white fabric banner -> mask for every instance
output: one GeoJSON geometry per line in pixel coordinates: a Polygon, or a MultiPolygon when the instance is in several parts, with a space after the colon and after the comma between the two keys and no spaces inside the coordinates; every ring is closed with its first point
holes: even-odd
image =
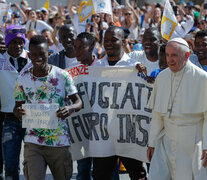
{"type": "Polygon", "coordinates": [[[149,133],[149,126],[151,119],[151,111],[146,106],[153,87],[143,79],[137,76],[137,71],[135,68],[117,67],[89,67],[82,65],[68,70],[74,78],[74,80],[80,96],[83,100],[83,109],[71,115],[68,119],[71,144],[71,150],[74,160],[81,159],[87,157],[104,157],[116,155],[137,159],[143,161],[147,161],[146,153],[149,133]]]}
{"type": "Polygon", "coordinates": [[[5,22],[6,21],[9,8],[9,4],[4,3],[0,3],[0,26],[4,26],[3,25],[5,22]]]}
{"type": "Polygon", "coordinates": [[[22,107],[26,111],[26,115],[23,115],[22,120],[22,127],[25,128],[38,128],[53,129],[57,129],[58,127],[58,119],[56,115],[56,111],[59,109],[59,105],[54,103],[55,104],[23,104],[22,107]]]}

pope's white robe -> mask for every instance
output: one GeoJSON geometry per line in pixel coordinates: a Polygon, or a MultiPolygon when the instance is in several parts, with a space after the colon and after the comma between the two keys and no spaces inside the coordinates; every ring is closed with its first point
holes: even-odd
{"type": "Polygon", "coordinates": [[[169,68],[160,73],[157,78],[155,84],[148,106],[153,110],[153,114],[150,129],[149,146],[155,148],[150,167],[149,180],[202,180],[207,179],[207,175],[206,168],[203,168],[201,158],[202,149],[207,149],[207,73],[194,65],[189,60],[185,67],[180,71],[176,73],[172,73],[169,68]],[[169,118],[168,109],[171,107],[172,99],[174,100],[171,117],[169,118]],[[172,84],[172,95],[170,95],[171,91],[171,82],[172,84]]]}

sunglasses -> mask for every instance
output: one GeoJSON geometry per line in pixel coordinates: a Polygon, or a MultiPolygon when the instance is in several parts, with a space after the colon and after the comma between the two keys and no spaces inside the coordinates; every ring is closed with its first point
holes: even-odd
{"type": "Polygon", "coordinates": [[[15,34],[19,33],[24,34],[26,33],[26,29],[13,29],[9,30],[6,34],[12,33],[10,34],[15,34]]]}
{"type": "Polygon", "coordinates": [[[98,15],[94,15],[94,17],[99,18],[101,17],[98,15]]]}
{"type": "Polygon", "coordinates": [[[129,46],[137,44],[135,43],[129,42],[129,44],[128,42],[129,46]]]}
{"type": "Polygon", "coordinates": [[[126,13],[123,15],[128,16],[126,15],[131,15],[131,13],[126,13]]]}

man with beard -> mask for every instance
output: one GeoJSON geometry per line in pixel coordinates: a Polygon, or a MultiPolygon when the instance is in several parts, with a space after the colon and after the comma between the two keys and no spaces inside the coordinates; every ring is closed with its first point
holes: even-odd
{"type": "MultiPolygon", "coordinates": [[[[95,66],[134,66],[135,64],[134,65],[135,60],[133,60],[125,53],[123,48],[124,38],[124,30],[116,26],[111,26],[106,30],[104,38],[104,47],[106,51],[107,55],[105,55],[103,59],[97,61],[94,65],[95,66]]],[[[94,157],[93,160],[93,179],[96,180],[107,180],[111,179],[112,175],[112,173],[116,165],[118,157],[121,160],[128,172],[131,180],[144,180],[146,177],[146,173],[141,161],[134,159],[129,158],[115,155],[116,156],[102,157],[94,157]]]]}
{"type": "Polygon", "coordinates": [[[22,125],[20,121],[14,116],[13,109],[15,102],[13,95],[16,77],[25,70],[31,65],[28,58],[27,53],[24,49],[25,39],[25,32],[27,31],[20,26],[12,25],[7,27],[5,32],[6,36],[5,37],[5,44],[8,49],[2,56],[0,53],[0,81],[1,87],[0,92],[1,108],[1,112],[3,112],[5,116],[4,120],[2,136],[3,156],[5,168],[5,175],[7,179],[19,180],[19,158],[21,147],[21,143],[23,139],[25,131],[22,129],[22,125]]]}
{"type": "Polygon", "coordinates": [[[74,46],[74,44],[77,34],[73,26],[67,24],[60,27],[59,34],[59,40],[62,45],[63,45],[64,49],[58,53],[51,56],[50,57],[48,61],[48,63],[54,65],[63,69],[74,66],[79,64],[78,60],[77,62],[74,46]]]}
{"type": "Polygon", "coordinates": [[[151,28],[146,29],[144,34],[142,43],[144,51],[134,51],[128,54],[132,59],[136,60],[136,63],[138,63],[137,68],[140,71],[145,73],[145,75],[150,75],[152,71],[159,68],[159,63],[158,59],[159,49],[161,42],[161,35],[157,28],[153,27],[149,27],[151,28]]]}
{"type": "Polygon", "coordinates": [[[204,31],[200,31],[196,34],[194,44],[195,44],[194,49],[194,53],[197,55],[199,63],[203,69],[203,70],[207,71],[207,31],[205,30],[206,31],[202,30],[204,31]]]}

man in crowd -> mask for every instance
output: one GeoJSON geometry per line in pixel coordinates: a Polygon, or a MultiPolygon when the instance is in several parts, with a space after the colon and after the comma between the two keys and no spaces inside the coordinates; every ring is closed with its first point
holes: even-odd
{"type": "Polygon", "coordinates": [[[197,33],[195,37],[194,46],[195,44],[194,49],[194,53],[197,55],[199,64],[203,69],[203,70],[207,71],[207,30],[200,31],[198,32],[197,33]]]}
{"type": "Polygon", "coordinates": [[[21,143],[23,139],[24,135],[24,129],[22,129],[22,125],[20,121],[15,117],[13,113],[13,109],[15,102],[13,96],[16,77],[27,68],[29,67],[29,61],[27,53],[24,49],[25,39],[25,29],[23,29],[19,26],[11,25],[7,27],[5,32],[6,36],[5,37],[5,44],[8,50],[2,55],[0,55],[0,81],[1,87],[0,91],[1,107],[1,111],[6,115],[4,120],[2,136],[3,156],[5,168],[5,173],[6,179],[10,178],[14,180],[19,180],[19,159],[21,147],[21,143]]]}
{"type": "Polygon", "coordinates": [[[149,180],[164,180],[168,179],[181,180],[188,180],[192,179],[197,180],[202,180],[207,179],[206,170],[202,166],[206,167],[207,163],[207,104],[205,100],[207,97],[206,91],[207,87],[207,73],[196,66],[189,61],[190,51],[188,44],[183,38],[174,38],[168,42],[166,49],[166,57],[169,68],[160,73],[155,82],[154,88],[149,102],[149,106],[153,111],[152,121],[150,127],[149,146],[147,154],[148,158],[151,162],[149,174],[149,180]]]}
{"type": "Polygon", "coordinates": [[[149,27],[151,28],[146,29],[143,36],[143,40],[142,43],[143,47],[143,51],[134,51],[130,53],[129,54],[130,57],[136,61],[135,63],[141,63],[136,67],[141,71],[147,71],[147,75],[149,76],[153,70],[160,68],[159,67],[159,63],[158,59],[159,49],[161,42],[161,35],[158,29],[154,27],[149,27]],[[145,66],[142,66],[143,65],[145,66]]]}
{"type": "Polygon", "coordinates": [[[58,122],[57,129],[33,128],[27,128],[26,130],[24,142],[25,142],[24,151],[24,174],[26,179],[35,180],[41,180],[45,179],[45,174],[47,165],[49,166],[55,180],[67,180],[71,178],[72,174],[72,158],[69,149],[70,144],[68,128],[65,118],[71,115],[74,111],[78,110],[82,107],[82,103],[77,93],[77,90],[73,83],[72,78],[67,72],[57,67],[48,64],[48,45],[47,41],[44,37],[37,35],[32,38],[29,45],[29,49],[30,51],[29,56],[32,62],[33,67],[27,70],[17,78],[14,95],[16,103],[15,102],[14,112],[16,117],[21,120],[23,115],[26,115],[26,111],[22,108],[22,104],[26,103],[33,104],[45,104],[47,105],[55,103],[59,105],[59,109],[57,111],[58,122]],[[71,99],[71,105],[65,105],[71,99]]]}
{"type": "MultiPolygon", "coordinates": [[[[102,59],[98,61],[93,65],[96,66],[133,66],[135,65],[133,60],[125,53],[123,49],[124,37],[124,33],[123,29],[120,28],[115,26],[111,26],[106,30],[104,40],[104,47],[106,51],[107,55],[102,59]]],[[[112,173],[115,167],[117,162],[117,158],[120,158],[128,172],[131,179],[132,180],[145,179],[146,175],[145,169],[143,167],[141,162],[137,160],[125,157],[117,156],[111,156],[109,157],[97,157],[93,158],[93,179],[96,180],[104,180],[111,179],[112,173]]]]}
{"type": "Polygon", "coordinates": [[[59,40],[62,45],[63,45],[64,49],[58,53],[51,56],[48,61],[49,64],[52,64],[63,69],[74,66],[78,64],[79,64],[75,56],[76,56],[74,47],[74,43],[77,36],[77,34],[73,26],[67,24],[60,27],[59,34],[59,40]]]}

